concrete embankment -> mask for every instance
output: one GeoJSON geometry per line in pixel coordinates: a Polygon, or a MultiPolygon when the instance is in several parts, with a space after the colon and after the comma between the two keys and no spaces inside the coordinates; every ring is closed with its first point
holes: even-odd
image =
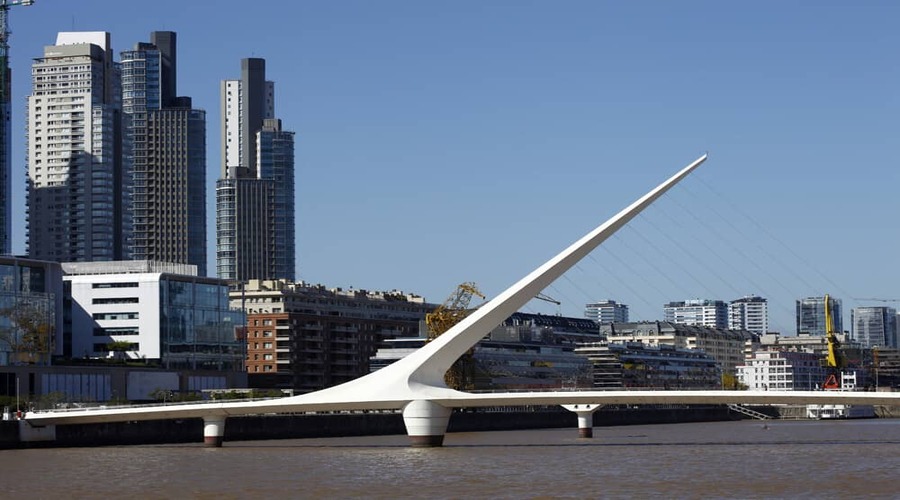
{"type": "MultiPolygon", "coordinates": [[[[353,413],[250,416],[228,418],[225,428],[225,442],[234,441],[405,434],[404,424],[400,413],[359,412],[353,413]]],[[[184,419],[57,426],[55,442],[21,443],[19,439],[19,421],[0,421],[0,448],[39,447],[96,446],[177,443],[202,443],[203,423],[201,419],[184,419]]],[[[576,414],[555,407],[551,408],[519,409],[512,411],[455,411],[451,418],[447,432],[469,432],[526,429],[576,427],[576,414]]],[[[728,420],[736,417],[723,406],[704,407],[639,408],[601,409],[594,414],[594,426],[627,425],[728,420]]]]}

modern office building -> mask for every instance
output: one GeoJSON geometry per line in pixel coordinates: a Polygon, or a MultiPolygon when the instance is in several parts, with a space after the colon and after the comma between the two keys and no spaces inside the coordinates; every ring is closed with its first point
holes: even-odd
{"type": "Polygon", "coordinates": [[[206,275],[206,220],[205,185],[206,153],[206,111],[193,109],[190,97],[176,97],[177,39],[175,32],[152,32],[150,42],[137,43],[133,49],[121,52],[123,113],[125,118],[125,178],[123,207],[126,248],[132,251],[125,256],[133,259],[182,263],[197,266],[200,276],[206,275]]]}
{"type": "Polygon", "coordinates": [[[851,310],[851,321],[853,337],[864,348],[870,349],[876,347],[882,347],[895,348],[899,347],[898,342],[897,309],[889,307],[858,307],[851,310]]]}
{"type": "Polygon", "coordinates": [[[216,185],[216,257],[217,273],[220,278],[241,281],[253,279],[284,279],[293,281],[295,275],[294,222],[294,134],[283,130],[274,110],[274,83],[265,80],[265,60],[256,58],[242,60],[241,79],[223,81],[221,87],[222,127],[222,173],[216,185]]]}
{"type": "Polygon", "coordinates": [[[43,57],[36,58],[32,68],[32,93],[27,100],[27,206],[27,249],[29,257],[51,261],[109,261],[123,257],[123,198],[122,137],[119,69],[114,62],[109,33],[103,32],[65,32],[58,34],[56,45],[45,47],[43,57]]]}
{"type": "Polygon", "coordinates": [[[606,323],[617,322],[621,323],[629,321],[629,311],[628,306],[624,304],[620,304],[613,300],[603,300],[597,302],[586,304],[585,309],[585,317],[599,323],[606,323]]]}
{"type": "Polygon", "coordinates": [[[676,347],[702,350],[715,359],[721,369],[726,373],[734,373],[735,367],[743,363],[744,358],[759,346],[759,336],[746,330],[732,330],[664,322],[634,322],[630,323],[600,324],[600,334],[611,343],[639,342],[652,346],[668,345],[676,347]]]}
{"type": "Polygon", "coordinates": [[[717,389],[721,387],[721,373],[715,359],[701,350],[681,348],[665,344],[653,346],[637,342],[611,343],[603,341],[582,344],[575,349],[575,353],[588,359],[592,364],[593,387],[600,389],[621,389],[644,388],[667,389],[717,389]]]}
{"type": "Polygon", "coordinates": [[[726,302],[719,300],[707,300],[696,299],[684,301],[667,303],[664,307],[664,321],[680,324],[704,326],[712,328],[726,329],[728,326],[728,308],[726,302]]]}
{"type": "Polygon", "coordinates": [[[747,296],[731,301],[728,306],[728,328],[734,330],[745,330],[750,331],[758,335],[762,335],[768,332],[768,316],[767,299],[757,296],[747,296]]]}
{"type": "MultiPolygon", "coordinates": [[[[796,331],[798,335],[805,333],[816,336],[823,336],[826,334],[825,315],[825,297],[808,297],[796,301],[796,331]]],[[[833,327],[835,332],[843,332],[842,309],[842,300],[829,296],[829,308],[833,322],[833,327]]]]}
{"type": "Polygon", "coordinates": [[[63,292],[62,271],[59,263],[20,258],[11,256],[0,256],[0,366],[29,364],[38,365],[49,365],[53,355],[62,354],[63,310],[63,292]]]}
{"type": "Polygon", "coordinates": [[[739,381],[751,390],[818,390],[827,377],[827,369],[822,365],[820,356],[808,352],[788,351],[773,349],[763,349],[757,351],[742,364],[737,367],[737,376],[739,381]]]}
{"type": "Polygon", "coordinates": [[[65,351],[66,357],[85,358],[109,357],[119,355],[132,360],[144,360],[165,369],[243,371],[246,341],[242,338],[245,321],[242,311],[230,308],[228,283],[220,279],[198,276],[194,265],[141,261],[117,261],[88,263],[62,263],[67,294],[66,316],[69,320],[65,351]]]}
{"type": "Polygon", "coordinates": [[[256,134],[257,152],[257,164],[260,178],[272,183],[272,193],[269,214],[272,231],[267,247],[271,253],[270,274],[275,278],[293,279],[295,274],[295,253],[294,168],[294,133],[282,130],[281,120],[272,118],[264,120],[262,129],[256,134]]]}

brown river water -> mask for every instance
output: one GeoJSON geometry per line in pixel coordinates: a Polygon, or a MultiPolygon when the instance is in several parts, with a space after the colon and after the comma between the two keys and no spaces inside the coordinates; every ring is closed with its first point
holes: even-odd
{"type": "Polygon", "coordinates": [[[389,436],[241,442],[228,442],[220,449],[203,448],[201,444],[17,450],[0,451],[0,498],[197,498],[202,499],[245,498],[759,498],[900,498],[900,418],[846,421],[749,421],[606,427],[595,427],[593,439],[579,439],[575,428],[563,429],[447,434],[444,448],[409,449],[406,436],[389,436]]]}

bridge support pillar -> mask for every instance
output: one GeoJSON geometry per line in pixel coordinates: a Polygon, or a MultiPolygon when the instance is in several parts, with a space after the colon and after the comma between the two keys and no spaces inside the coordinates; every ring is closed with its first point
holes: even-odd
{"type": "Polygon", "coordinates": [[[406,405],[403,410],[403,418],[412,447],[438,447],[442,446],[452,410],[433,402],[425,400],[414,400],[406,405]]]}
{"type": "Polygon", "coordinates": [[[207,447],[221,447],[223,443],[225,424],[226,417],[222,416],[211,416],[207,417],[203,417],[204,425],[204,445],[207,447]]]}
{"type": "Polygon", "coordinates": [[[576,413],[578,421],[578,432],[580,438],[593,438],[593,413],[602,405],[596,404],[575,404],[573,405],[561,405],[566,409],[575,413],[576,413]]]}

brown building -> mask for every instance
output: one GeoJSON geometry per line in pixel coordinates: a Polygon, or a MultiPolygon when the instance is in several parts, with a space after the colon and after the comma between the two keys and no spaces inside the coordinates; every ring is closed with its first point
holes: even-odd
{"type": "Polygon", "coordinates": [[[243,308],[247,315],[247,370],[250,387],[292,389],[298,392],[309,392],[349,381],[369,372],[369,359],[383,340],[391,338],[417,336],[426,313],[434,309],[435,305],[425,303],[422,297],[397,291],[377,292],[354,290],[328,289],[321,285],[311,285],[283,280],[250,280],[243,289],[230,292],[232,305],[243,308]]]}

